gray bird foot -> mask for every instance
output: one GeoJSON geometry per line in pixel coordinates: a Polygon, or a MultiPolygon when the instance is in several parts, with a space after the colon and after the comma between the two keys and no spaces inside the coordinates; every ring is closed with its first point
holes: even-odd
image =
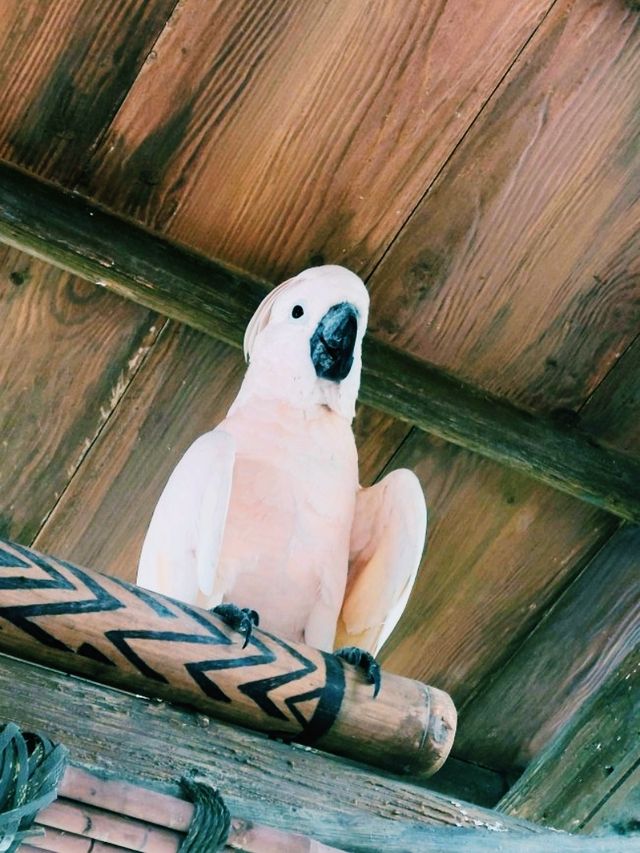
{"type": "Polygon", "coordinates": [[[229,603],[219,605],[211,609],[211,612],[218,616],[223,622],[233,630],[242,634],[244,638],[243,648],[246,648],[252,633],[253,627],[259,625],[259,616],[257,612],[248,608],[240,608],[233,604],[229,603]]]}
{"type": "Polygon", "coordinates": [[[344,647],[335,651],[334,655],[357,667],[363,671],[368,682],[374,686],[374,691],[373,695],[375,699],[379,693],[381,682],[381,673],[380,666],[372,655],[366,651],[356,647],[344,647]]]}

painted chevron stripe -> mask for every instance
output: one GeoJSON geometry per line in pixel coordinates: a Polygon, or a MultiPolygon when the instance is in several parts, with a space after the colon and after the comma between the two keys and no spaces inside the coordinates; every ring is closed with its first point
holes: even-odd
{"type": "Polygon", "coordinates": [[[286,737],[311,743],[328,730],[335,720],[344,696],[344,674],[341,662],[331,655],[323,654],[322,686],[317,686],[318,665],[294,646],[264,631],[254,631],[245,654],[229,656],[229,646],[236,646],[237,640],[218,628],[214,617],[187,604],[169,599],[116,578],[104,578],[59,559],[52,560],[17,544],[0,542],[0,616],[39,642],[58,651],[79,655],[105,665],[116,666],[116,662],[96,646],[103,639],[133,666],[138,673],[155,682],[169,684],[170,680],[157,664],[157,653],[154,666],[146,660],[137,641],[166,643],[168,660],[172,644],[186,644],[195,650],[201,647],[207,658],[184,661],[184,668],[199,691],[211,699],[228,705],[233,702],[214,677],[216,673],[239,671],[233,688],[245,695],[270,719],[299,726],[300,733],[286,737]],[[92,634],[74,650],[56,635],[51,617],[64,617],[65,628],[69,632],[69,617],[84,616],[76,631],[92,634]],[[103,618],[99,623],[99,629],[85,619],[88,614],[128,613],[129,608],[140,624],[125,628],[108,625],[103,618]],[[283,661],[283,653],[294,662],[294,669],[277,675],[246,680],[252,670],[283,661]],[[18,591],[21,599],[30,589],[39,595],[36,602],[2,604],[2,590],[18,591]],[[299,687],[299,691],[275,699],[273,693],[286,685],[299,687]],[[43,601],[43,590],[59,593],[68,600],[43,601]],[[313,708],[309,720],[301,710],[303,704],[313,708]],[[309,687],[309,677],[315,675],[315,686],[309,687]],[[172,630],[170,622],[181,623],[172,630]],[[12,568],[18,572],[13,575],[6,571],[12,568]],[[40,570],[30,578],[31,570],[40,570]]]}

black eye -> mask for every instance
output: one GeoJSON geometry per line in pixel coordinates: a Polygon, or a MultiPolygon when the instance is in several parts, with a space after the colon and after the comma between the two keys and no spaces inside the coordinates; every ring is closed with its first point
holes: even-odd
{"type": "Polygon", "coordinates": [[[304,315],[304,309],[299,305],[295,305],[292,310],[291,315],[294,319],[297,319],[304,315]]]}

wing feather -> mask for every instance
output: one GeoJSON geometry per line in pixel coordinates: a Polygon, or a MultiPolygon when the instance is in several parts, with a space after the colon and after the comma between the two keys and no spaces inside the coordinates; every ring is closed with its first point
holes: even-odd
{"type": "Polygon", "coordinates": [[[377,484],[358,493],[351,542],[349,572],[345,597],[338,625],[336,646],[354,645],[376,654],[395,627],[406,605],[418,571],[425,543],[427,516],[426,506],[422,488],[414,473],[406,469],[400,469],[390,473],[377,484]]]}
{"type": "Polygon", "coordinates": [[[192,604],[212,606],[210,599],[216,596],[216,572],[228,510],[235,456],[235,443],[233,437],[219,428],[199,437],[186,452],[173,471],[156,506],[143,545],[138,570],[137,583],[147,588],[192,604]]]}

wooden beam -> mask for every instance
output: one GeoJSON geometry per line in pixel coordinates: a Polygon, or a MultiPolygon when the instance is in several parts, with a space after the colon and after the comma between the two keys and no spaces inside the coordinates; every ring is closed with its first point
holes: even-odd
{"type": "Polygon", "coordinates": [[[203,776],[219,789],[234,818],[308,836],[346,851],[404,853],[417,850],[438,850],[447,853],[492,853],[503,851],[526,853],[554,853],[558,850],[592,853],[620,853],[634,848],[617,839],[586,839],[545,831],[523,821],[430,792],[422,787],[371,771],[351,762],[295,745],[290,746],[183,709],[108,688],[0,654],[0,720],[14,720],[25,730],[39,730],[68,747],[72,764],[90,772],[109,776],[178,796],[177,780],[189,770],[203,776]]]}
{"type": "MultiPolygon", "coordinates": [[[[640,646],[636,645],[603,684],[594,697],[581,708],[555,738],[529,766],[525,772],[498,805],[498,809],[507,814],[537,821],[558,829],[575,831],[596,826],[598,822],[595,818],[599,811],[605,808],[609,798],[628,782],[640,764],[640,743],[638,739],[640,728],[640,646]]],[[[634,818],[640,822],[640,813],[634,818]]]]}
{"type": "MultiPolygon", "coordinates": [[[[239,347],[248,319],[268,288],[266,283],[176,245],[77,196],[47,184],[6,164],[0,166],[0,240],[92,281],[138,303],[239,347]]],[[[360,400],[422,429],[523,472],[555,488],[606,509],[626,519],[640,521],[640,462],[620,453],[600,447],[594,439],[576,429],[562,427],[469,386],[438,369],[372,338],[365,339],[363,379],[360,400]]]]}

